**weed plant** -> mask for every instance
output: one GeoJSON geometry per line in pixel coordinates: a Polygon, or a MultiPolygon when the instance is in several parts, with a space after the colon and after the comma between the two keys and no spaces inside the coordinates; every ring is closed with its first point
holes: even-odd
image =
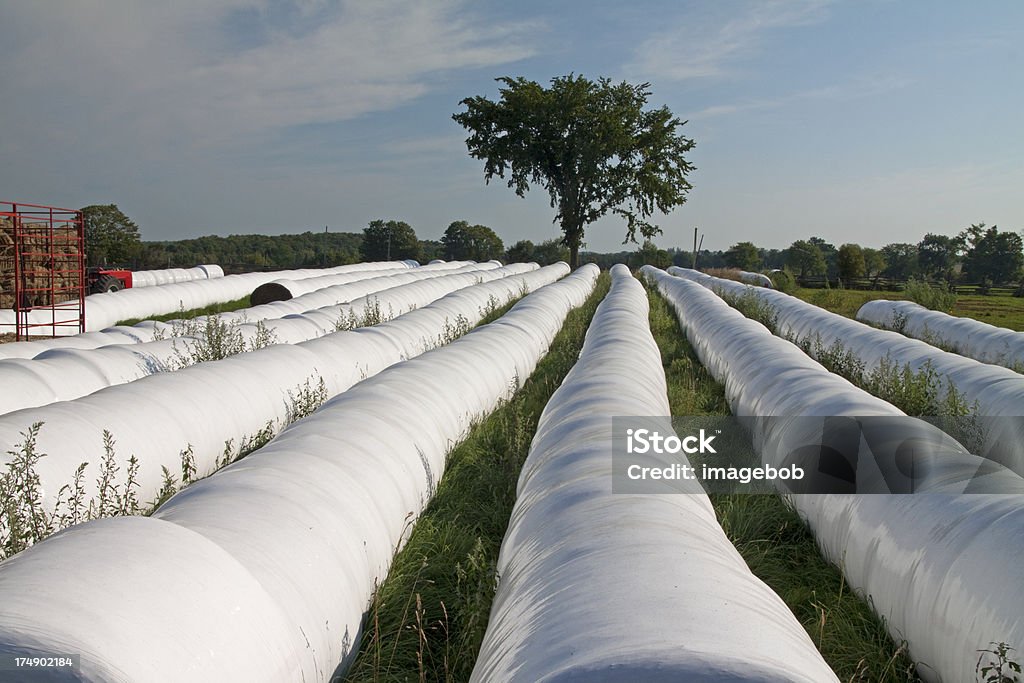
{"type": "Polygon", "coordinates": [[[951,290],[948,284],[944,282],[933,284],[910,277],[907,282],[904,289],[904,294],[906,298],[917,303],[925,308],[948,313],[952,311],[957,302],[957,293],[951,290]]]}
{"type": "MultiPolygon", "coordinates": [[[[95,485],[95,494],[87,499],[84,474],[89,462],[80,463],[71,481],[60,488],[52,509],[48,510],[43,503],[42,486],[37,470],[38,462],[47,455],[38,450],[38,437],[44,423],[38,421],[22,434],[23,441],[8,452],[8,461],[0,477],[0,560],[10,557],[57,531],[88,520],[118,516],[150,514],[179,490],[200,478],[192,445],[188,443],[180,452],[180,477],[164,466],[162,487],[153,501],[140,501],[138,480],[139,460],[133,453],[122,464],[117,455],[115,438],[108,430],[103,431],[103,452],[99,459],[99,472],[95,485]]],[[[240,437],[237,447],[233,439],[225,442],[224,452],[217,462],[216,470],[266,445],[285,426],[315,411],[327,398],[327,388],[322,378],[315,377],[288,391],[285,403],[285,419],[278,423],[272,420],[253,435],[240,437]]]]}

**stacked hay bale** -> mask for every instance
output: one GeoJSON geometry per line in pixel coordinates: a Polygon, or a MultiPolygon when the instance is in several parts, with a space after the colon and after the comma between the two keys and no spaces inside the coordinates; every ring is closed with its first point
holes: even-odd
{"type": "MultiPolygon", "coordinates": [[[[78,270],[78,253],[79,247],[74,226],[54,226],[52,247],[50,242],[49,227],[46,223],[26,223],[22,226],[25,231],[22,266],[25,271],[24,286],[30,290],[48,290],[29,292],[25,304],[33,306],[44,306],[76,298],[81,276],[78,270]],[[54,295],[49,292],[52,283],[54,295]]],[[[15,258],[14,225],[9,217],[0,217],[0,309],[12,309],[15,304],[15,258]]]]}

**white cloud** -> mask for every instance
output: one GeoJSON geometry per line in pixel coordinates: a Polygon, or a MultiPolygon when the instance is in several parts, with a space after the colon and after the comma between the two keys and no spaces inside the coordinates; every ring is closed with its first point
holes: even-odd
{"type": "Polygon", "coordinates": [[[758,111],[781,108],[793,104],[812,102],[844,102],[864,98],[868,98],[905,88],[913,82],[909,79],[890,75],[882,75],[875,77],[863,77],[852,79],[843,83],[799,91],[772,98],[751,99],[733,103],[712,105],[688,115],[688,119],[693,121],[715,118],[748,111],[758,111]]]}
{"type": "Polygon", "coordinates": [[[281,12],[258,0],[178,1],[171,3],[72,2],[12,3],[0,28],[0,41],[16,47],[0,48],[0,82],[4,82],[6,133],[44,140],[55,125],[80,137],[135,145],[137,154],[154,145],[159,149],[216,145],[282,127],[342,121],[400,106],[428,93],[449,71],[505,64],[533,55],[526,24],[498,25],[487,24],[461,2],[414,3],[391,1],[326,3],[319,0],[300,0],[287,15],[290,23],[280,26],[281,12]],[[239,39],[235,22],[243,12],[260,27],[248,40],[239,39]]]}
{"type": "Polygon", "coordinates": [[[680,81],[727,76],[731,66],[742,59],[757,53],[765,33],[773,29],[817,23],[824,18],[828,0],[755,0],[742,3],[717,3],[705,6],[703,12],[691,10],[670,28],[655,33],[637,48],[634,59],[627,67],[628,71],[645,79],[680,81]],[[726,15],[725,10],[734,10],[726,15]]]}

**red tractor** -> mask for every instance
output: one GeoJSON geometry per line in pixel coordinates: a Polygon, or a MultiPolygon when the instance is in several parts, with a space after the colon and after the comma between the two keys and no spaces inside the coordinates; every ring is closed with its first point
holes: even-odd
{"type": "Polygon", "coordinates": [[[88,268],[86,272],[88,294],[94,294],[117,291],[132,287],[132,271],[120,269],[94,268],[88,268]]]}

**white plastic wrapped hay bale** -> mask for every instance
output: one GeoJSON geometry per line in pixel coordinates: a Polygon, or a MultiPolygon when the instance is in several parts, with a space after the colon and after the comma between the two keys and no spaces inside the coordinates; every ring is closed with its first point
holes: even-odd
{"type": "Polygon", "coordinates": [[[789,609],[774,592],[752,574],[720,528],[707,496],[695,481],[689,493],[612,493],[612,417],[669,415],[669,407],[659,351],[647,327],[647,294],[623,266],[615,266],[612,288],[593,319],[580,359],[545,407],[519,482],[517,500],[498,563],[499,585],[472,681],[795,681],[818,683],[837,680],[789,609]]]}
{"type": "MultiPolygon", "coordinates": [[[[914,428],[926,438],[915,443],[921,457],[932,457],[939,467],[923,482],[933,493],[864,495],[793,495],[788,498],[808,522],[825,556],[840,567],[852,588],[867,597],[895,639],[906,641],[921,678],[933,683],[974,680],[979,651],[1001,641],[1017,649],[1024,647],[1024,596],[1003,587],[1024,585],[1024,548],[1016,541],[1024,522],[1024,479],[1003,467],[984,462],[922,422],[914,428]],[[992,493],[960,494],[961,484],[972,475],[992,493]],[[927,453],[934,443],[947,450],[927,453]]],[[[900,416],[900,411],[819,367],[793,345],[770,334],[764,327],[745,318],[698,283],[729,289],[732,285],[695,277],[693,282],[645,266],[644,275],[656,283],[676,311],[688,338],[710,372],[727,387],[727,396],[735,414],[769,419],[750,419],[756,449],[803,427],[798,416],[900,416]],[[756,378],[769,375],[780,378],[766,398],[762,393],[766,386],[756,378]]],[[[853,328],[866,326],[847,320],[853,328]]],[[[807,310],[795,304],[791,310],[807,310]]]]}
{"type": "MultiPolygon", "coordinates": [[[[43,422],[36,444],[39,452],[48,454],[37,464],[45,506],[54,506],[62,486],[72,482],[77,466],[88,461],[83,483],[87,498],[95,494],[103,450],[103,430],[110,431],[116,442],[116,454],[122,463],[132,454],[139,456],[138,495],[144,501],[155,497],[163,482],[162,468],[179,472],[182,451],[189,449],[200,477],[214,470],[226,450],[236,452],[245,440],[270,427],[276,429],[286,420],[291,395],[300,392],[308,381],[314,389],[323,378],[326,395],[331,397],[393,364],[418,355],[439,344],[460,317],[468,325],[480,320],[492,298],[503,301],[525,289],[529,292],[565,276],[569,267],[560,264],[477,285],[474,275],[466,273],[404,285],[405,295],[414,295],[423,307],[383,325],[381,331],[368,328],[331,334],[314,341],[291,345],[278,344],[257,351],[194,365],[178,371],[151,374],[129,383],[108,387],[76,399],[0,415],[0,463],[9,461],[33,423],[43,422]],[[445,292],[468,290],[446,301],[445,292]]],[[[82,358],[65,359],[85,364],[75,374],[68,373],[67,380],[77,379],[82,389],[102,381],[103,364],[113,359],[99,349],[82,358]]],[[[48,398],[55,389],[44,381],[35,381],[39,400],[48,398]]],[[[539,312],[534,327],[543,325],[545,334],[552,332],[552,319],[539,312]]],[[[152,354],[170,353],[170,345],[183,339],[142,345],[162,347],[152,354]]],[[[123,370],[125,358],[115,358],[116,369],[123,370]]],[[[14,368],[24,373],[23,362],[14,368]]]]}
{"type": "Polygon", "coordinates": [[[17,608],[0,612],[0,640],[5,652],[59,650],[85,653],[95,680],[326,681],[350,663],[359,640],[364,611],[409,527],[431,496],[444,470],[446,454],[476,420],[495,408],[511,389],[525,381],[553,339],[544,324],[532,324],[540,309],[563,318],[593,290],[597,269],[591,265],[533,294],[499,320],[452,343],[373,377],[294,425],[263,449],[182,491],[152,516],[105,534],[111,520],[78,525],[0,565],[0,600],[17,608]],[[41,590],[36,567],[53,568],[45,577],[49,589],[41,590]],[[136,580],[115,581],[133,571],[136,580]],[[91,622],[101,613],[102,625],[91,622]]]}
{"type": "Polygon", "coordinates": [[[856,315],[857,320],[887,328],[982,362],[1001,365],[1017,371],[1024,371],[1024,333],[992,325],[970,318],[953,316],[940,311],[930,310],[914,302],[902,301],[875,300],[864,303],[856,315]]]}

